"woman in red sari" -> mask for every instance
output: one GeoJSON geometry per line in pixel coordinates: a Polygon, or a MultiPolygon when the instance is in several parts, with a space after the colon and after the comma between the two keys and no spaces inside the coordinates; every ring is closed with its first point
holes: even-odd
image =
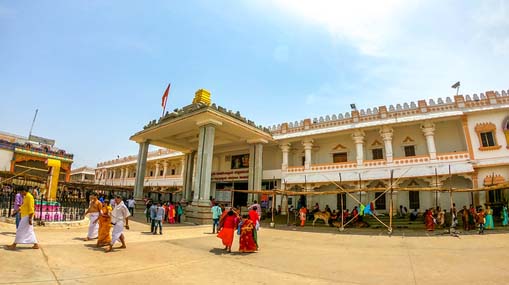
{"type": "Polygon", "coordinates": [[[434,227],[435,223],[434,221],[433,212],[431,210],[427,210],[425,216],[425,222],[426,230],[430,231],[434,231],[434,227]]]}
{"type": "Polygon", "coordinates": [[[175,222],[175,207],[171,201],[168,208],[168,221],[170,224],[174,224],[175,222]]]}
{"type": "Polygon", "coordinates": [[[233,242],[235,229],[237,228],[237,218],[235,214],[232,210],[229,210],[223,220],[222,227],[217,236],[217,237],[221,239],[223,244],[228,252],[231,252],[231,247],[233,242]]]}
{"type": "Polygon", "coordinates": [[[256,252],[257,248],[254,237],[255,225],[251,219],[250,220],[248,216],[244,216],[243,222],[241,228],[241,232],[239,246],[239,250],[240,252],[249,253],[256,252]]]}

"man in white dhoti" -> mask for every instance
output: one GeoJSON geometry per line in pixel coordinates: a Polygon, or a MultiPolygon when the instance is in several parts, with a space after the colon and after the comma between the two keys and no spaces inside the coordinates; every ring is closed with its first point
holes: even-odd
{"type": "Polygon", "coordinates": [[[94,221],[99,217],[102,206],[101,202],[99,201],[96,193],[94,192],[89,196],[90,198],[89,208],[87,210],[84,215],[90,214],[89,215],[89,224],[87,237],[83,240],[86,241],[98,238],[99,223],[94,223],[94,221]]]}
{"type": "Polygon", "coordinates": [[[17,244],[33,244],[33,249],[38,249],[39,247],[37,239],[34,232],[33,223],[33,216],[35,212],[35,201],[33,195],[28,192],[26,188],[21,189],[21,194],[23,197],[23,202],[19,210],[20,211],[21,219],[18,227],[16,231],[16,237],[14,243],[11,245],[7,246],[7,248],[12,250],[16,249],[17,244]]]}
{"type": "Polygon", "coordinates": [[[105,251],[109,253],[112,249],[116,241],[120,241],[123,245],[119,248],[126,248],[125,239],[124,234],[123,236],[124,224],[126,229],[129,229],[128,220],[129,215],[130,217],[130,212],[126,206],[123,202],[121,196],[115,196],[115,206],[110,215],[112,219],[111,222],[113,226],[112,234],[112,238],[111,242],[109,246],[105,251]]]}

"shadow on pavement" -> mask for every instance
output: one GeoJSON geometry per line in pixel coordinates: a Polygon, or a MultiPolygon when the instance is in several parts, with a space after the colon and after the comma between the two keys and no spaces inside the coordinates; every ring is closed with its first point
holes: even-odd
{"type": "Polygon", "coordinates": [[[0,233],[1,235],[10,236],[14,236],[17,234],[14,232],[2,232],[0,233]]]}
{"type": "Polygon", "coordinates": [[[236,251],[228,252],[223,248],[214,248],[209,251],[210,253],[214,253],[216,255],[227,255],[240,256],[244,256],[252,254],[253,253],[247,253],[236,251]]]}

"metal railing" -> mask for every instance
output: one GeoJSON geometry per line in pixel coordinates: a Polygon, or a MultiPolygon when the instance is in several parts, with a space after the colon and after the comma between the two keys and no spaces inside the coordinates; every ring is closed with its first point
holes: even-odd
{"type": "MultiPolygon", "coordinates": [[[[73,198],[69,198],[53,201],[48,201],[42,194],[39,199],[35,198],[35,209],[34,220],[41,224],[47,222],[65,222],[83,220],[85,211],[89,207],[85,199],[73,198]]],[[[0,194],[0,217],[12,217],[14,212],[14,204],[16,193],[15,191],[2,191],[0,194]]]]}

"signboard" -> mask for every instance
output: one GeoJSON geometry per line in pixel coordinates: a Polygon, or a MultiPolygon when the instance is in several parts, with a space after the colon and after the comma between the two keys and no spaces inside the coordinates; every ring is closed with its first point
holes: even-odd
{"type": "Polygon", "coordinates": [[[231,193],[230,191],[226,191],[216,190],[215,195],[215,200],[218,202],[230,202],[231,200],[231,193]]]}

